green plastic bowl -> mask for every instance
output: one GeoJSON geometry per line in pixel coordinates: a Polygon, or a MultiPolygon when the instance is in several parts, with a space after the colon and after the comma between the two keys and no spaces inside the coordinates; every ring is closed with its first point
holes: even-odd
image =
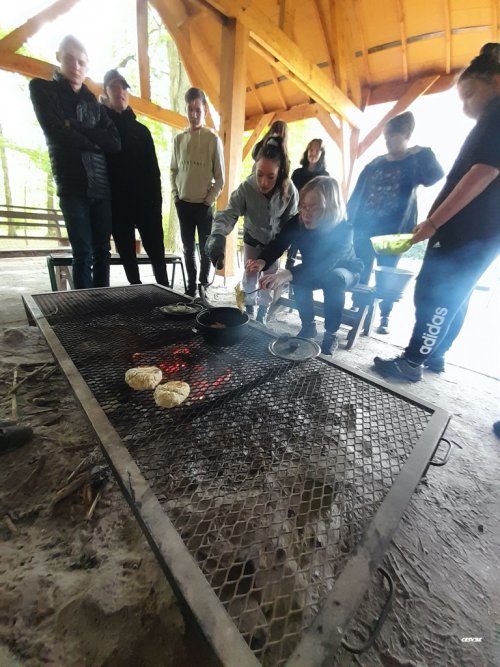
{"type": "Polygon", "coordinates": [[[413,236],[412,234],[395,234],[391,235],[375,236],[370,239],[374,249],[377,254],[381,254],[398,255],[407,252],[411,247],[411,240],[413,236]]]}

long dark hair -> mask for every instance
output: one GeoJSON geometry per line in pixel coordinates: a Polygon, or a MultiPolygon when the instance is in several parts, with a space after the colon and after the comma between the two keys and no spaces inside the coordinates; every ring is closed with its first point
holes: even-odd
{"type": "Polygon", "coordinates": [[[290,160],[284,146],[284,142],[282,138],[277,136],[272,136],[265,140],[258,152],[255,159],[256,164],[262,158],[268,159],[279,165],[279,169],[276,182],[275,188],[279,190],[283,201],[285,200],[289,185],[290,160]]]}
{"type": "Polygon", "coordinates": [[[281,120],[277,120],[272,123],[268,132],[264,136],[262,140],[264,144],[267,140],[267,139],[273,136],[276,137],[281,137],[282,139],[283,150],[288,154],[288,128],[287,123],[281,120]]]}
{"type": "Polygon", "coordinates": [[[490,83],[495,75],[500,75],[500,43],[485,43],[482,47],[478,56],[473,59],[470,64],[461,74],[458,80],[458,83],[470,78],[478,78],[486,81],[490,83]]]}
{"type": "Polygon", "coordinates": [[[300,161],[300,163],[303,167],[308,168],[309,166],[308,154],[309,150],[313,144],[317,143],[321,152],[320,158],[314,166],[314,171],[319,171],[326,170],[326,165],[325,146],[323,140],[319,138],[313,139],[308,143],[305,151],[300,161]]]}

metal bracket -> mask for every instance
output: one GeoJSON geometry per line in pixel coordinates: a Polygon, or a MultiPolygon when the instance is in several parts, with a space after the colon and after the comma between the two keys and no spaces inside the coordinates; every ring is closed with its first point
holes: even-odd
{"type": "Polygon", "coordinates": [[[392,607],[393,600],[395,595],[395,589],[394,582],[391,576],[384,568],[380,567],[378,571],[385,579],[389,586],[389,590],[387,598],[383,608],[370,633],[370,635],[366,641],[358,646],[350,645],[344,638],[341,643],[343,648],[354,654],[359,654],[365,651],[371,647],[378,636],[387,617],[392,607]]]}

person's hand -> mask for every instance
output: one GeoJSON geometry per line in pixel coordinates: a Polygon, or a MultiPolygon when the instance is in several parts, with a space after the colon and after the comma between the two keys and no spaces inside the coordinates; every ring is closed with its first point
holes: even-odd
{"type": "Polygon", "coordinates": [[[218,234],[213,234],[208,237],[205,248],[205,251],[213,265],[218,269],[222,269],[224,265],[224,261],[226,242],[225,236],[218,234]]]}
{"type": "Polygon", "coordinates": [[[411,240],[412,245],[426,240],[430,238],[434,235],[437,230],[432,221],[427,219],[421,223],[417,224],[413,231],[413,236],[411,240]]]}
{"type": "Polygon", "coordinates": [[[248,260],[245,266],[245,270],[249,273],[258,273],[264,269],[265,265],[265,261],[261,259],[254,259],[252,260],[248,260]]]}
{"type": "Polygon", "coordinates": [[[274,274],[270,274],[262,276],[259,282],[260,287],[263,289],[275,289],[281,285],[291,281],[294,278],[291,272],[285,269],[286,270],[281,270],[274,274]]]}

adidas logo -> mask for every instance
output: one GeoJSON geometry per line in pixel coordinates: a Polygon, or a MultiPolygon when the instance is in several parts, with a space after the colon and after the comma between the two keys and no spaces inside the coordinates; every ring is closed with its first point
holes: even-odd
{"type": "Polygon", "coordinates": [[[449,311],[445,308],[436,308],[434,315],[431,321],[426,324],[426,330],[422,337],[422,344],[419,350],[421,354],[428,355],[431,353],[438,337],[442,327],[445,321],[445,317],[449,311]]]}

